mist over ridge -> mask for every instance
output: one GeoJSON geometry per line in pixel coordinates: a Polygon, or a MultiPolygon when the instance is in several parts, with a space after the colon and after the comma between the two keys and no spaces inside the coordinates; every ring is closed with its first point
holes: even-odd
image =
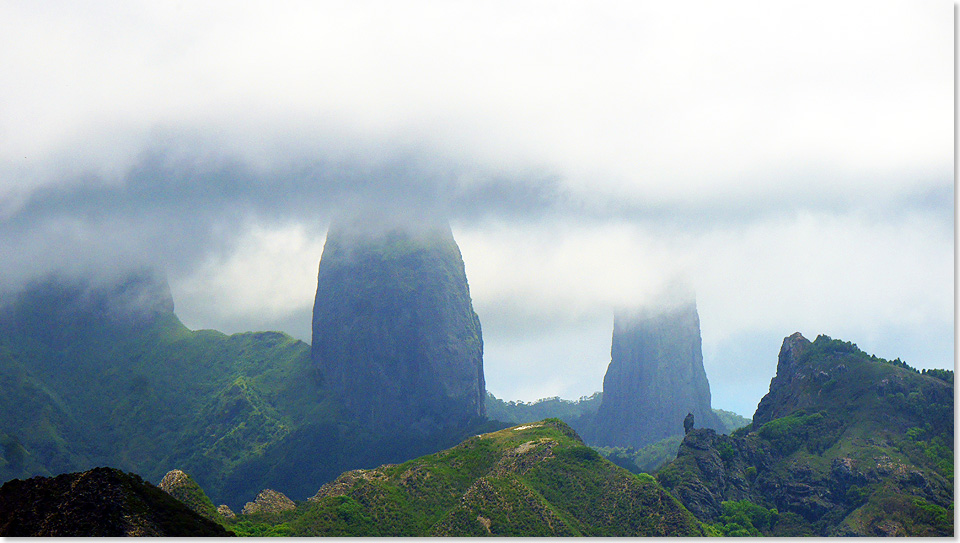
{"type": "Polygon", "coordinates": [[[448,215],[464,261],[476,312],[484,325],[489,388],[503,398],[578,397],[596,391],[607,363],[612,314],[619,304],[639,303],[675,275],[686,277],[697,292],[705,363],[717,406],[750,413],[775,368],[762,356],[794,330],[854,339],[867,351],[907,360],[916,367],[952,367],[954,350],[953,11],[949,3],[896,0],[779,4],[742,0],[721,4],[480,2],[395,6],[382,3],[182,6],[135,0],[116,7],[92,4],[52,10],[26,2],[0,6],[0,60],[5,68],[0,99],[0,292],[52,273],[116,276],[128,267],[158,267],[166,271],[179,315],[190,328],[238,331],[280,329],[307,341],[317,266],[332,214],[369,200],[401,204],[410,219],[435,208],[448,215]]]}

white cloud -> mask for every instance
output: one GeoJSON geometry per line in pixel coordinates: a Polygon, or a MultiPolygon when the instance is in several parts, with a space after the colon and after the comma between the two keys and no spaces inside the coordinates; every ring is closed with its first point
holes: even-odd
{"type": "MultiPolygon", "coordinates": [[[[200,162],[208,155],[240,161],[250,174],[276,175],[305,158],[370,166],[370,176],[383,175],[382,164],[405,154],[426,158],[388,182],[375,178],[361,189],[389,188],[389,195],[435,186],[446,170],[502,173],[507,185],[538,191],[545,175],[560,179],[559,195],[470,219],[463,210],[456,231],[485,333],[488,371],[526,364],[501,394],[589,393],[599,388],[610,336],[601,332],[615,303],[638,302],[677,273],[697,287],[706,351],[733,365],[734,340],[757,345],[799,329],[894,349],[893,336],[919,359],[952,364],[952,343],[920,341],[953,317],[953,232],[945,233],[945,199],[953,196],[954,3],[936,0],[693,1],[371,2],[80,2],[6,2],[0,5],[0,215],[4,260],[30,268],[65,259],[42,251],[58,247],[58,228],[79,240],[99,237],[112,265],[163,245],[160,257],[174,257],[189,241],[165,241],[166,227],[204,239],[172,277],[179,310],[190,326],[236,329],[288,323],[309,312],[321,243],[309,213],[356,189],[345,180],[271,179],[233,184],[215,167],[195,180],[211,187],[189,195],[208,199],[152,209],[127,173],[153,145],[200,162]],[[74,209],[65,203],[33,228],[21,213],[38,188],[93,183],[129,190],[74,209]],[[558,374],[546,389],[524,382],[545,368],[558,374]],[[930,209],[902,201],[930,194],[930,209]],[[207,214],[193,225],[181,214],[207,214]],[[297,207],[285,218],[280,204],[297,207]],[[15,246],[36,239],[32,250],[15,246]]],[[[522,190],[494,192],[484,204],[505,209],[522,190]]],[[[185,184],[146,186],[172,201],[185,184]]],[[[754,375],[776,358],[774,351],[746,364],[754,375]]],[[[709,377],[731,398],[723,371],[709,377]]]]}
{"type": "Polygon", "coordinates": [[[189,328],[204,328],[216,323],[216,328],[229,333],[262,329],[274,323],[285,323],[292,316],[307,316],[297,328],[284,330],[309,343],[311,335],[309,319],[316,291],[317,267],[324,240],[297,224],[274,226],[252,225],[236,239],[235,246],[227,254],[212,254],[188,275],[177,278],[171,285],[177,312],[189,328]]]}

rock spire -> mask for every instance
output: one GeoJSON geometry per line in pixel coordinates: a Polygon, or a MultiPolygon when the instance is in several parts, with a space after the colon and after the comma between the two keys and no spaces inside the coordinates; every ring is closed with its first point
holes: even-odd
{"type": "Polygon", "coordinates": [[[698,426],[726,431],[724,426],[711,408],[709,385],[703,365],[699,319],[695,300],[664,307],[646,307],[636,311],[620,311],[615,315],[610,364],[604,378],[602,402],[598,412],[592,441],[597,445],[640,447],[674,435],[684,435],[686,415],[692,414],[698,426]]]}
{"type": "Polygon", "coordinates": [[[319,267],[318,284],[313,316],[312,357],[323,385],[336,393],[345,409],[376,430],[413,429],[425,434],[444,427],[461,427],[484,413],[485,386],[482,362],[482,339],[479,319],[473,309],[461,254],[446,220],[406,224],[396,216],[378,214],[340,219],[330,226],[319,267]]]}

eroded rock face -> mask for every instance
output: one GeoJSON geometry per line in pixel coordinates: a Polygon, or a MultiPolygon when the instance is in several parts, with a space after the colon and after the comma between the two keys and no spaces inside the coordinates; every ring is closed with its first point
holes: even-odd
{"type": "Polygon", "coordinates": [[[346,410],[376,430],[399,429],[427,432],[444,427],[456,427],[484,414],[485,386],[482,363],[482,340],[479,320],[473,310],[461,254],[447,222],[429,223],[415,228],[389,221],[366,224],[362,218],[337,222],[330,228],[319,267],[318,284],[313,317],[312,357],[323,385],[336,393],[346,410]]]}
{"type": "Polygon", "coordinates": [[[241,513],[245,515],[257,513],[278,513],[296,508],[295,503],[282,493],[271,489],[265,489],[259,493],[254,502],[247,502],[241,513]]]}
{"type": "Polygon", "coordinates": [[[222,516],[227,519],[231,519],[236,518],[236,514],[232,510],[230,507],[225,504],[221,504],[221,505],[217,507],[217,512],[222,516]]]}
{"type": "Polygon", "coordinates": [[[691,430],[682,441],[676,460],[657,471],[658,481],[702,521],[715,522],[720,518],[725,501],[747,500],[764,508],[779,510],[779,521],[766,529],[765,536],[865,536],[888,535],[935,536],[953,535],[952,515],[953,499],[952,464],[946,464],[930,450],[916,454],[925,445],[914,445],[918,433],[947,447],[953,440],[953,379],[943,380],[861,352],[854,344],[820,336],[813,343],[796,333],[784,339],[770,391],[760,402],[751,426],[728,437],[708,430],[691,430]],[[916,399],[912,404],[901,400],[908,397],[916,399]]]}
{"type": "Polygon", "coordinates": [[[685,415],[692,414],[698,427],[726,431],[723,425],[711,408],[709,385],[703,365],[699,319],[695,302],[691,301],[665,309],[646,308],[636,312],[619,312],[615,317],[610,364],[604,377],[603,398],[597,415],[595,431],[588,441],[596,445],[640,447],[674,435],[683,435],[685,415]]]}
{"type": "Polygon", "coordinates": [[[785,338],[778,356],[777,372],[771,382],[768,394],[761,399],[753,419],[755,428],[778,417],[784,416],[801,406],[802,387],[794,386],[806,378],[804,372],[805,368],[800,365],[800,357],[812,343],[798,332],[785,338]]]}

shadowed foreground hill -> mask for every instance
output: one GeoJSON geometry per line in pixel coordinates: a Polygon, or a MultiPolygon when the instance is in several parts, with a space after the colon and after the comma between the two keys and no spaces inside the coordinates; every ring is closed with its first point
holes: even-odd
{"type": "Polygon", "coordinates": [[[456,447],[397,465],[386,465],[370,470],[353,470],[322,486],[318,493],[295,511],[274,515],[245,515],[238,522],[271,524],[279,534],[296,536],[472,536],[495,535],[518,536],[626,536],[703,535],[699,522],[648,475],[635,475],[605,460],[583,443],[571,428],[555,418],[469,438],[456,447]]]}
{"type": "Polygon", "coordinates": [[[37,477],[26,480],[12,480],[0,487],[0,536],[9,537],[41,536],[46,537],[80,536],[85,537],[154,536],[213,536],[220,537],[232,535],[216,523],[199,515],[160,489],[144,481],[138,476],[110,468],[96,468],[87,472],[66,474],[51,478],[37,477]]]}
{"type": "Polygon", "coordinates": [[[953,536],[953,475],[954,399],[952,370],[932,370],[921,373],[898,360],[888,361],[863,353],[854,344],[820,336],[813,343],[796,333],[785,339],[769,392],[759,404],[752,425],[726,437],[709,430],[693,430],[683,439],[677,459],[658,472],[657,479],[699,517],[727,535],[824,536],[860,535],[953,536]]]}

